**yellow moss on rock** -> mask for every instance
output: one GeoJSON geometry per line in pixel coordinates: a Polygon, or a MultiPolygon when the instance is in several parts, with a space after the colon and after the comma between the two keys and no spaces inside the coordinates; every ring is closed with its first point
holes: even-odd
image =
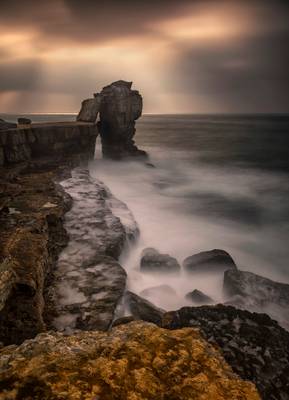
{"type": "Polygon", "coordinates": [[[172,331],[160,328],[152,324],[141,322],[134,322],[114,328],[111,332],[83,332],[70,336],[54,333],[42,334],[18,347],[12,346],[3,349],[0,353],[0,373],[1,389],[0,400],[27,399],[40,400],[106,400],[110,399],[129,400],[187,400],[192,399],[211,400],[256,400],[260,398],[254,385],[242,380],[233,373],[218,351],[205,341],[197,329],[188,328],[172,331]]]}

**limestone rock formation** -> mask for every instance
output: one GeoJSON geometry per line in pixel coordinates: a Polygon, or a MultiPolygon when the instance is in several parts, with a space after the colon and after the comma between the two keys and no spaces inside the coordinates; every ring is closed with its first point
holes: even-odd
{"type": "Polygon", "coordinates": [[[27,341],[18,347],[10,346],[0,351],[0,400],[22,400],[26,399],[43,400],[79,400],[83,399],[98,400],[157,400],[173,399],[184,400],[194,399],[211,400],[261,400],[253,384],[242,380],[234,374],[217,349],[207,343],[197,329],[191,328],[173,331],[164,330],[154,325],[141,322],[133,322],[115,328],[109,333],[95,332],[82,332],[68,337],[58,333],[48,333],[39,335],[33,340],[27,341]]]}
{"type": "Polygon", "coordinates": [[[94,98],[88,99],[82,101],[81,109],[77,117],[77,121],[88,122],[92,122],[93,124],[96,120],[100,109],[101,97],[100,95],[96,95],[94,98]]]}
{"type": "Polygon", "coordinates": [[[227,298],[227,303],[242,308],[248,309],[252,311],[263,312],[270,310],[270,315],[277,320],[288,329],[289,327],[289,286],[288,284],[276,282],[269,279],[250,272],[235,270],[227,270],[224,275],[224,282],[223,286],[224,294],[227,298]]]}
{"type": "Polygon", "coordinates": [[[201,252],[188,257],[183,261],[183,266],[186,271],[190,273],[216,273],[223,272],[228,269],[236,269],[236,265],[234,261],[230,255],[226,251],[218,249],[213,249],[215,250],[201,252]]]}
{"type": "Polygon", "coordinates": [[[124,298],[125,305],[128,307],[131,313],[136,319],[140,319],[145,321],[152,322],[159,325],[161,324],[162,317],[165,311],[157,307],[153,304],[147,300],[129,291],[127,291],[124,298]]]}
{"type": "Polygon", "coordinates": [[[104,87],[100,94],[101,98],[100,115],[100,120],[98,124],[102,143],[102,150],[104,157],[115,159],[120,159],[125,157],[146,156],[145,152],[138,149],[134,143],[133,138],[135,134],[135,121],[141,116],[142,110],[142,98],[138,91],[131,90],[132,82],[128,82],[120,80],[104,87]]]}
{"type": "Polygon", "coordinates": [[[185,298],[186,298],[194,303],[198,305],[203,305],[210,304],[214,303],[214,300],[210,297],[203,293],[202,291],[196,289],[186,294],[185,298]]]}
{"type": "Polygon", "coordinates": [[[240,375],[243,379],[247,379],[255,383],[261,395],[263,400],[289,400],[289,332],[280,327],[277,322],[272,320],[268,315],[252,313],[229,306],[218,305],[216,306],[186,307],[164,314],[162,324],[164,328],[177,329],[184,327],[199,327],[209,342],[220,347],[225,359],[235,372],[240,375]]]}
{"type": "Polygon", "coordinates": [[[157,273],[166,273],[173,274],[180,273],[180,266],[175,258],[172,257],[167,254],[163,254],[159,253],[156,249],[152,248],[147,248],[143,250],[141,257],[140,266],[142,272],[157,273]]]}

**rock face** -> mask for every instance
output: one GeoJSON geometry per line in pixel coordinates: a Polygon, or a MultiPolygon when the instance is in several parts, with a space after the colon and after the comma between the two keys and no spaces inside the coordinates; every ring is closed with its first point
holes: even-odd
{"type": "Polygon", "coordinates": [[[53,325],[59,330],[65,330],[69,332],[75,329],[83,329],[87,330],[96,329],[108,329],[112,322],[117,305],[124,292],[126,281],[126,273],[117,261],[127,240],[135,238],[138,234],[138,228],[131,214],[125,205],[114,197],[102,183],[90,177],[88,171],[82,168],[77,168],[72,171],[72,177],[60,183],[64,189],[71,197],[74,203],[71,209],[65,216],[65,227],[70,239],[68,245],[61,254],[58,261],[56,275],[56,289],[54,294],[56,307],[56,313],[53,325]],[[125,222],[129,221],[127,231],[126,225],[122,223],[120,218],[114,214],[114,209],[120,210],[126,213],[125,222]]]}
{"type": "Polygon", "coordinates": [[[24,340],[32,337],[45,329],[45,322],[43,317],[45,304],[45,288],[48,284],[57,257],[62,248],[66,245],[68,239],[63,227],[63,216],[70,206],[70,199],[66,196],[58,185],[54,183],[55,173],[42,171],[22,173],[22,175],[14,175],[12,169],[7,171],[1,171],[0,180],[0,341],[5,344],[20,343],[24,340]]]}
{"type": "Polygon", "coordinates": [[[224,293],[228,300],[227,302],[233,305],[236,304],[238,307],[260,312],[265,312],[269,310],[271,315],[275,318],[288,329],[289,327],[289,285],[287,284],[276,282],[250,272],[235,270],[227,270],[224,275],[224,283],[223,287],[224,293]]]}
{"type": "Polygon", "coordinates": [[[218,249],[213,249],[215,250],[201,252],[186,258],[183,263],[183,266],[186,271],[190,273],[221,273],[229,269],[236,269],[236,265],[232,258],[226,251],[218,249]]]}
{"type": "MultiPolygon", "coordinates": [[[[142,98],[138,91],[131,90],[132,82],[126,82],[121,80],[104,87],[100,94],[101,99],[100,114],[100,120],[98,124],[100,134],[102,143],[102,151],[104,157],[115,159],[120,159],[125,157],[146,156],[145,152],[138,149],[134,143],[133,137],[135,134],[135,121],[141,116],[142,110],[142,98]]],[[[99,94],[95,94],[96,98],[98,98],[99,94]]]]}
{"type": "Polygon", "coordinates": [[[232,368],[234,372],[238,373],[243,379],[247,379],[255,383],[261,395],[264,400],[289,400],[289,333],[281,327],[266,314],[258,314],[236,309],[230,306],[216,305],[218,306],[184,307],[177,311],[166,313],[163,317],[162,325],[167,328],[174,329],[185,327],[199,327],[211,344],[217,344],[221,349],[225,359],[232,368]]]}
{"type": "Polygon", "coordinates": [[[180,266],[175,258],[172,257],[167,254],[163,254],[159,253],[156,249],[152,248],[145,248],[142,253],[140,264],[141,271],[145,272],[154,273],[173,273],[175,274],[180,272],[180,266]]]}
{"type": "Polygon", "coordinates": [[[214,303],[214,300],[210,297],[203,293],[203,292],[196,289],[191,292],[188,293],[185,297],[189,300],[199,305],[203,305],[210,304],[214,303]]]}
{"type": "Polygon", "coordinates": [[[125,304],[129,309],[131,313],[136,319],[140,319],[145,321],[152,322],[159,325],[161,324],[162,317],[165,311],[157,307],[153,304],[140,296],[139,296],[134,293],[127,291],[124,300],[125,304]]]}
{"type": "Polygon", "coordinates": [[[0,130],[4,130],[17,128],[17,124],[9,122],[6,121],[0,118],[0,130]]]}
{"type": "Polygon", "coordinates": [[[259,400],[260,398],[253,384],[242,380],[233,373],[218,351],[204,340],[197,329],[190,328],[173,331],[168,331],[143,322],[134,322],[114,328],[110,333],[92,332],[83,332],[70,336],[54,333],[41,334],[33,340],[27,341],[17,348],[9,347],[0,351],[0,362],[1,400],[17,400],[32,399],[39,400],[60,399],[74,400],[89,399],[114,400],[172,399],[185,400],[191,399],[216,400],[259,400]]]}
{"type": "Polygon", "coordinates": [[[100,109],[101,98],[99,94],[93,98],[84,100],[82,103],[81,109],[77,117],[77,121],[88,122],[92,122],[93,124],[96,120],[100,109]]]}
{"type": "Polygon", "coordinates": [[[67,156],[77,155],[87,160],[94,156],[96,138],[98,134],[96,125],[92,124],[76,122],[68,123],[48,124],[41,124],[23,125],[18,128],[12,129],[5,128],[5,130],[0,130],[0,165],[10,165],[25,161],[48,158],[57,161],[59,165],[67,156]]]}

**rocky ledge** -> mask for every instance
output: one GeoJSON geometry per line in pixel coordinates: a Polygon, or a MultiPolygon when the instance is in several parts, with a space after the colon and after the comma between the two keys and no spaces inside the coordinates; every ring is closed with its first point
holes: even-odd
{"type": "Polygon", "coordinates": [[[186,400],[190,399],[241,400],[257,400],[261,398],[253,384],[242,380],[234,374],[218,351],[203,338],[198,329],[190,328],[172,331],[159,328],[154,325],[142,322],[134,322],[113,329],[110,333],[92,332],[83,332],[70,336],[51,332],[40,335],[33,340],[27,341],[18,347],[12,346],[4,348],[0,354],[0,362],[1,400],[22,400],[26,399],[43,400],[120,399],[118,400],[171,399],[186,400]]]}

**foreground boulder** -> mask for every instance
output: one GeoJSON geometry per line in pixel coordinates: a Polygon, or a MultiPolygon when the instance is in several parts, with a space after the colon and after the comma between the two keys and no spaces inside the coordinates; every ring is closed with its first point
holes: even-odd
{"type": "Polygon", "coordinates": [[[180,273],[180,266],[175,258],[172,257],[167,254],[163,254],[159,253],[156,249],[152,248],[147,248],[143,250],[141,257],[140,266],[142,272],[159,273],[180,273]]]}
{"type": "Polygon", "coordinates": [[[196,399],[211,400],[259,400],[260,398],[253,384],[242,380],[234,374],[217,349],[207,343],[197,329],[191,328],[173,331],[168,331],[143,322],[134,322],[114,328],[110,333],[92,332],[82,332],[72,336],[64,336],[58,333],[50,333],[39,335],[33,340],[27,341],[17,348],[13,346],[5,348],[0,352],[0,400],[21,400],[27,399],[44,400],[55,399],[69,400],[92,399],[110,400],[176,399],[181,400],[196,399]]]}
{"type": "Polygon", "coordinates": [[[214,303],[214,300],[210,297],[203,293],[203,292],[196,289],[189,293],[184,297],[187,299],[199,305],[203,305],[210,304],[214,303]]]}
{"type": "Polygon", "coordinates": [[[276,282],[250,272],[235,270],[227,270],[224,275],[224,282],[223,287],[224,295],[228,298],[227,303],[243,308],[246,308],[253,311],[268,312],[283,325],[289,328],[289,285],[287,284],[276,282]]]}
{"type": "Polygon", "coordinates": [[[258,314],[222,305],[215,306],[187,307],[164,314],[162,323],[164,328],[176,329],[184,327],[199,327],[209,342],[219,346],[226,360],[233,370],[243,378],[254,382],[264,400],[289,400],[289,333],[281,327],[266,314],[258,314]]]}
{"type": "MultiPolygon", "coordinates": [[[[138,91],[131,90],[132,82],[128,82],[120,80],[103,88],[101,92],[100,120],[98,124],[100,134],[102,143],[102,148],[103,156],[108,158],[119,159],[126,157],[136,157],[134,156],[146,157],[146,153],[138,149],[134,142],[133,138],[135,134],[135,121],[142,115],[142,98],[138,91]]],[[[96,98],[99,94],[95,94],[96,98]]]]}
{"type": "Polygon", "coordinates": [[[215,250],[201,252],[197,254],[188,257],[183,261],[183,266],[186,271],[190,273],[221,273],[229,269],[236,269],[236,265],[234,261],[230,255],[226,251],[218,249],[213,249],[215,250]]]}
{"type": "Polygon", "coordinates": [[[127,307],[134,318],[154,323],[160,325],[162,320],[162,316],[166,312],[160,308],[156,307],[154,304],[130,291],[127,291],[124,297],[124,303],[126,307],[127,307]]]}

